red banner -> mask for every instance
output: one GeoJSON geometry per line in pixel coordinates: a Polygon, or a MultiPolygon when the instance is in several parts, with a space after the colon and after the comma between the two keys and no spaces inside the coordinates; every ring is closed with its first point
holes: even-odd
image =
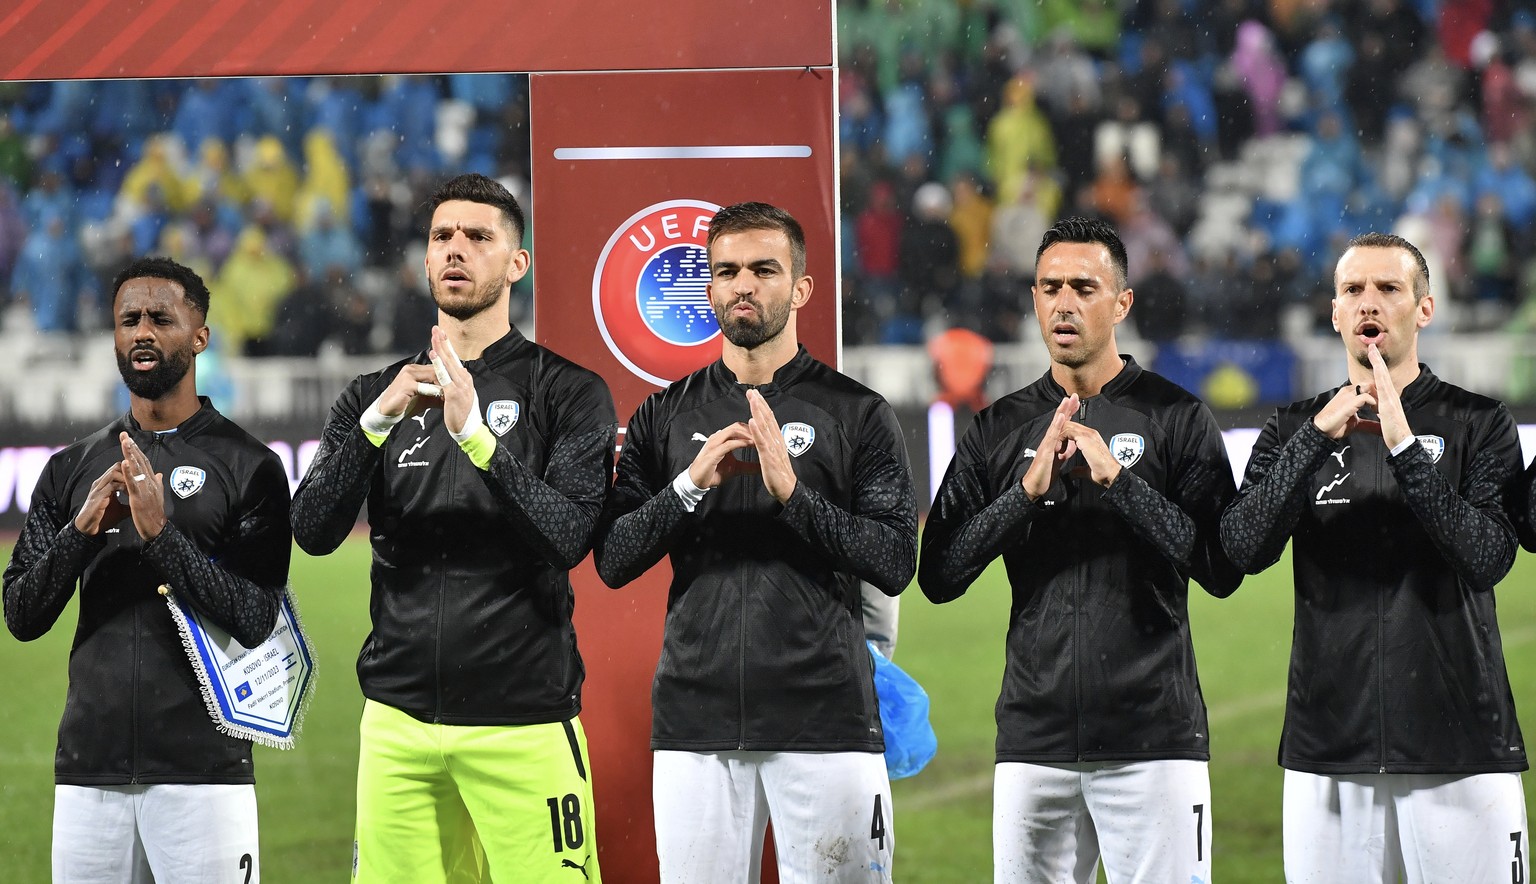
{"type": "MultiPolygon", "coordinates": [[[[836,366],[839,342],[835,222],[834,91],[830,69],[533,76],[530,83],[531,124],[534,140],[532,216],[536,219],[535,312],[539,342],[604,375],[613,393],[622,423],[647,395],[719,357],[721,340],[703,288],[709,274],[702,249],[708,222],[717,207],[749,199],[769,202],[789,210],[806,228],[808,271],[815,282],[812,298],[796,319],[800,339],[816,357],[836,366]]],[[[650,686],[659,651],[670,571],[664,562],[618,593],[604,589],[588,562],[572,577],[577,586],[576,626],[588,672],[582,717],[590,739],[596,796],[598,840],[605,869],[622,869],[624,881],[656,880],[656,861],[650,801],[650,686]]]]}
{"type": "Polygon", "coordinates": [[[17,0],[0,17],[0,80],[390,73],[576,71],[821,66],[832,64],[832,0],[669,0],[663,3],[636,3],[631,0],[508,3],[503,0],[434,0],[380,3],[375,0],[138,0],[85,0],[79,4],[17,0]]]}

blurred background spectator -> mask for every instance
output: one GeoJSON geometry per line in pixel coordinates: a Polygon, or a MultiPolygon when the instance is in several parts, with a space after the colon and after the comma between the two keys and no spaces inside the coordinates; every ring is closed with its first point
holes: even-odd
{"type": "MultiPolygon", "coordinates": [[[[397,352],[406,327],[413,328],[407,350],[416,350],[435,314],[418,283],[421,260],[402,270],[402,251],[419,238],[425,221],[420,208],[441,174],[467,168],[493,175],[527,198],[526,77],[511,75],[457,75],[437,77],[322,77],[0,84],[0,332],[34,329],[60,334],[106,327],[99,313],[103,288],[129,254],[167,253],[203,274],[225,308],[212,311],[215,332],[225,356],[314,355],[328,345],[343,353],[397,352]]],[[[529,282],[518,287],[516,310],[526,316],[529,282]]]]}
{"type": "MultiPolygon", "coordinates": [[[[1429,255],[1439,306],[1437,333],[1529,329],[1536,308],[1536,0],[1304,0],[837,0],[845,331],[847,344],[923,344],[958,326],[1001,345],[1034,339],[1029,287],[1040,234],[1065,213],[1096,214],[1117,223],[1131,253],[1135,330],[1152,342],[1275,342],[1326,334],[1330,264],[1347,238],[1373,228],[1407,234],[1429,255]]],[[[411,248],[423,228],[422,201],[442,174],[481,170],[528,196],[527,79],[513,74],[0,84],[0,328],[25,325],[62,334],[99,327],[100,290],[128,253],[161,250],[203,270],[232,310],[214,312],[227,357],[416,350],[432,313],[411,248]]],[[[527,317],[529,280],[514,290],[514,314],[527,317]]]]}

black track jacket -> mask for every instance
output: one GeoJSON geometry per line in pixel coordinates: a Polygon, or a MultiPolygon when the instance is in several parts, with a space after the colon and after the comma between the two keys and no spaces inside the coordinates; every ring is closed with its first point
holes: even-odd
{"type": "Polygon", "coordinates": [[[57,784],[93,786],[136,784],[246,784],[254,782],[249,741],[220,734],[209,715],[172,615],[157,589],[163,583],[249,648],[266,639],[274,625],[290,559],[288,475],[275,454],[202,400],[202,408],[171,433],[144,432],[129,414],[53,455],[40,476],[22,532],[4,574],[4,614],[9,629],[21,640],[37,639],[51,628],[80,583],[80,614],[69,661],[69,686],[58,737],[55,770],[57,784]],[[123,456],[117,435],[126,430],[164,478],[165,530],[150,543],[141,541],[130,517],[95,538],[80,533],[73,525],[94,481],[123,456]]]}
{"type": "Polygon", "coordinates": [[[691,514],[670,483],[691,464],[706,436],[750,416],[745,387],[719,360],[644,400],[629,424],[603,532],[595,549],[599,573],[609,586],[623,586],[669,554],[673,570],[662,650],[653,685],[653,748],[673,750],[882,751],[883,739],[861,619],[860,578],[892,596],[904,590],[915,569],[917,518],[906,449],[893,411],[882,397],[811,357],[803,348],[760,390],[784,431],[798,481],[790,500],[781,507],[754,474],[735,477],[709,491],[691,514]]]}
{"type": "Polygon", "coordinates": [[[1234,494],[1234,481],[1220,432],[1208,409],[1195,397],[1123,355],[1125,367],[1097,396],[1083,400],[1076,420],[1098,430],[1123,470],[1107,490],[1089,479],[1080,454],[1066,464],[1062,479],[1040,500],[1031,502],[1019,484],[1065,392],[1050,374],[980,411],[957,448],[923,532],[919,584],[929,599],[941,603],[959,597],[994,558],[1002,555],[1013,593],[1001,695],[997,704],[996,761],[1047,763],[1208,758],[1208,729],[1189,631],[1187,601],[1190,578],[1220,598],[1234,592],[1241,578],[1222,553],[1217,532],[1219,515],[1234,494]]]}
{"type": "Polygon", "coordinates": [[[1281,408],[1268,422],[1253,449],[1238,499],[1222,519],[1222,540],[1239,568],[1255,574],[1278,560],[1289,538],[1293,540],[1295,619],[1280,764],[1289,769],[1327,775],[1370,773],[1475,773],[1525,770],[1527,762],[1503,658],[1492,588],[1510,569],[1516,550],[1515,532],[1505,506],[1522,470],[1517,427],[1503,404],[1443,382],[1421,364],[1421,374],[1400,393],[1407,420],[1421,443],[1390,457],[1381,437],[1356,432],[1335,443],[1311,422],[1337,390],[1281,408]]]}
{"type": "Polygon", "coordinates": [[[427,364],[425,353],[354,380],[335,403],[313,463],[293,498],[294,536],[302,549],[317,556],[332,552],[350,532],[366,496],[372,546],[371,630],[356,664],[363,695],[425,721],[459,725],[530,724],[566,720],[578,713],[584,672],[571,619],[575,600],[567,572],[585,558],[611,475],[616,425],[611,396],[599,376],[528,340],[515,328],[464,366],[472,374],[482,411],[498,442],[487,471],[479,470],[444,428],[441,410],[433,408],[394,426],[382,449],[369,442],[358,421],[406,363],[427,364]]]}

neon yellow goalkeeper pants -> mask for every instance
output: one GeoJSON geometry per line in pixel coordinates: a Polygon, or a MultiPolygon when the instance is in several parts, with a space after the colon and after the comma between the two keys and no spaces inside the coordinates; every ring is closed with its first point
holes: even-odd
{"type": "Polygon", "coordinates": [[[421,722],[396,709],[370,700],[365,703],[360,729],[354,880],[368,884],[453,884],[484,881],[565,884],[595,884],[601,880],[594,836],[592,791],[586,741],[579,720],[518,726],[457,726],[421,722]]]}

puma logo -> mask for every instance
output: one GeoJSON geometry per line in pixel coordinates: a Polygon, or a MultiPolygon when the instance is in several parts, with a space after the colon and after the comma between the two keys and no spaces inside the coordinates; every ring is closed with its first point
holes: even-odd
{"type": "Polygon", "coordinates": [[[709,437],[700,432],[694,432],[691,441],[707,442],[709,437]]]}
{"type": "Polygon", "coordinates": [[[426,409],[424,411],[411,417],[411,419],[417,421],[424,431],[425,429],[425,423],[426,409]]]}
{"type": "Polygon", "coordinates": [[[1336,452],[1331,453],[1330,456],[1338,461],[1341,471],[1345,466],[1343,455],[1349,450],[1351,446],[1347,445],[1336,452]]]}
{"type": "Polygon", "coordinates": [[[583,874],[584,879],[591,879],[584,866],[591,860],[590,854],[580,865],[569,859],[562,859],[561,868],[575,868],[583,874]]]}

